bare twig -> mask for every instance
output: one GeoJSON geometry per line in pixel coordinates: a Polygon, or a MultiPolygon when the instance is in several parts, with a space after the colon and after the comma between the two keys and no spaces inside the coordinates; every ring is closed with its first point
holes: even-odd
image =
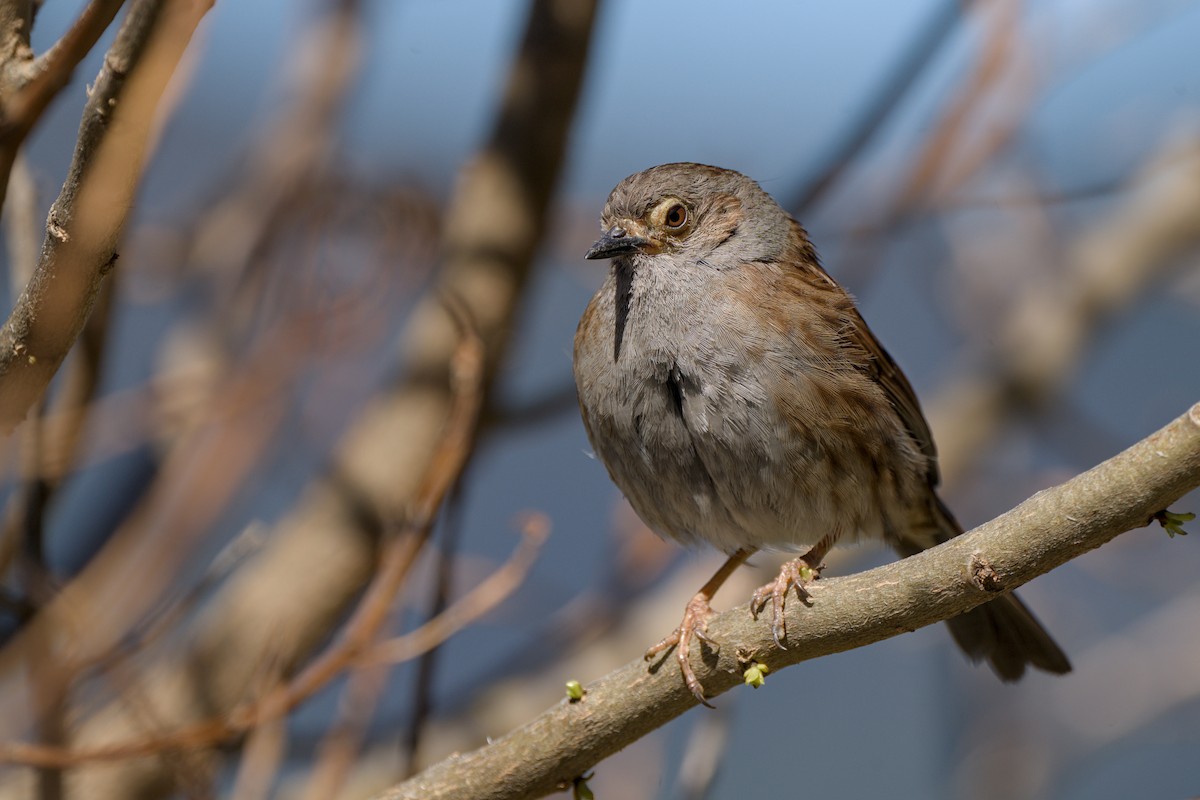
{"type": "Polygon", "coordinates": [[[286,721],[281,717],[255,727],[248,736],[242,750],[241,764],[230,795],[231,800],[264,800],[272,796],[271,786],[286,751],[286,721]]]}
{"type": "Polygon", "coordinates": [[[342,107],[355,83],[363,50],[361,0],[326,0],[317,20],[308,27],[285,67],[283,92],[288,98],[281,111],[267,123],[246,158],[237,186],[203,216],[197,226],[186,260],[213,273],[228,287],[237,285],[243,271],[251,267],[270,241],[272,233],[285,228],[300,198],[312,190],[327,165],[337,139],[342,107]]]}
{"type": "Polygon", "coordinates": [[[46,388],[85,324],[103,278],[116,262],[118,244],[142,173],[156,112],[168,82],[195,29],[211,2],[166,3],[162,0],[138,0],[132,6],[108,54],[84,110],[77,147],[64,187],[51,209],[39,265],[0,334],[0,431],[11,431],[46,388]]]}
{"type": "MultiPolygon", "coordinates": [[[[26,637],[48,636],[56,645],[54,664],[73,673],[108,662],[131,628],[147,615],[172,586],[182,564],[268,446],[280,415],[278,399],[294,376],[296,330],[283,329],[270,336],[222,386],[222,392],[203,419],[159,469],[161,477],[136,513],[129,517],[94,558],[0,654],[0,672],[11,680],[0,682],[0,704],[19,694],[21,682],[15,669],[26,637]]],[[[14,731],[21,726],[16,714],[8,714],[0,722],[14,731]]]]}
{"type": "Polygon", "coordinates": [[[430,462],[430,467],[416,494],[412,516],[405,533],[387,548],[380,569],[355,613],[343,631],[340,644],[319,657],[295,679],[289,689],[291,695],[300,699],[306,698],[358,659],[374,638],[386,618],[395,596],[420,550],[428,538],[442,502],[465,465],[472,446],[482,400],[483,343],[474,332],[466,329],[453,361],[453,402],[443,437],[430,462]]]}
{"type": "MultiPolygon", "coordinates": [[[[1017,4],[994,2],[977,7],[988,24],[974,68],[945,107],[934,131],[925,140],[917,159],[892,205],[890,212],[894,222],[913,212],[913,207],[926,203],[939,187],[939,179],[950,189],[964,181],[968,171],[960,168],[951,177],[947,168],[948,156],[956,149],[962,149],[968,141],[967,131],[974,116],[978,117],[987,99],[998,91],[1006,75],[1018,69],[1021,61],[1013,56],[1020,46],[1021,7],[1017,4]]],[[[971,161],[977,168],[978,158],[971,161]]]]}
{"type": "Polygon", "coordinates": [[[415,499],[411,520],[386,549],[379,570],[337,642],[329,647],[289,684],[258,702],[240,706],[228,715],[199,722],[175,731],[160,732],[147,739],[73,751],[12,743],[0,746],[0,762],[25,763],[42,767],[65,767],[95,760],[118,760],[185,748],[205,748],[270,721],[312,696],[359,658],[384,623],[395,596],[431,530],[442,501],[464,466],[473,437],[481,399],[482,346],[477,336],[466,330],[454,359],[454,401],[446,429],[415,499]]]}
{"type": "MultiPolygon", "coordinates": [[[[420,655],[411,688],[411,710],[406,726],[400,737],[400,750],[404,765],[403,778],[418,773],[418,755],[424,730],[432,709],[434,686],[441,647],[434,646],[420,655]]],[[[427,618],[435,617],[445,610],[453,590],[455,567],[462,530],[462,511],[465,489],[469,476],[469,468],[461,476],[448,501],[441,528],[441,539],[436,556],[437,561],[427,618]]],[[[484,408],[481,413],[481,430],[487,412],[484,408]]]]}
{"type": "Polygon", "coordinates": [[[166,635],[188,614],[194,611],[217,584],[224,580],[247,557],[261,549],[265,535],[261,525],[254,524],[246,528],[221,550],[196,583],[179,596],[169,599],[147,617],[127,638],[122,650],[113,652],[108,659],[95,665],[100,670],[106,670],[146,649],[166,635]]]}
{"type": "MultiPolygon", "coordinates": [[[[446,365],[456,343],[455,329],[439,300],[423,304],[410,321],[405,336],[409,369],[404,380],[366,409],[332,457],[336,467],[306,490],[295,510],[276,526],[265,550],[228,582],[198,622],[183,653],[160,660],[146,670],[143,683],[152,688],[160,716],[178,729],[216,709],[244,708],[247,677],[261,657],[262,630],[281,630],[283,661],[289,670],[323,642],[357,597],[376,563],[383,523],[409,508],[422,476],[429,472],[439,430],[444,428],[450,391],[446,365]]],[[[488,384],[498,370],[543,231],[587,57],[596,3],[538,0],[531,5],[529,23],[493,133],[474,167],[465,171],[448,211],[438,289],[456,294],[476,324],[486,352],[483,373],[488,384]]],[[[87,797],[129,797],[169,780],[149,758],[116,769],[72,771],[88,782],[87,797]]],[[[77,741],[111,742],[130,737],[130,722],[116,703],[82,723],[77,741]]]]}
{"type": "Polygon", "coordinates": [[[89,410],[100,382],[104,365],[114,298],[119,280],[115,275],[100,287],[93,312],[88,318],[80,334],[78,347],[68,366],[63,388],[49,410],[61,424],[54,438],[46,436],[39,472],[40,477],[57,487],[73,467],[79,454],[89,415],[89,410]]]}
{"type": "Polygon", "coordinates": [[[969,3],[962,0],[946,0],[933,13],[926,25],[912,41],[899,60],[898,64],[888,66],[886,77],[874,96],[867,102],[864,110],[846,135],[839,136],[835,152],[828,157],[817,174],[808,179],[796,198],[783,204],[799,218],[803,218],[827,193],[884,125],[948,39],[962,20],[964,8],[969,3]]]}
{"type": "MultiPolygon", "coordinates": [[[[272,783],[286,752],[287,728],[285,717],[287,709],[273,706],[266,709],[265,720],[252,728],[242,749],[242,756],[232,794],[232,800],[256,800],[269,798],[272,783]]],[[[262,689],[260,696],[265,694],[273,698],[264,702],[281,703],[284,698],[278,693],[270,694],[281,679],[278,663],[268,663],[261,676],[262,689]]]]}
{"type": "MultiPolygon", "coordinates": [[[[858,240],[861,247],[854,257],[841,265],[840,275],[852,283],[860,282],[879,264],[879,248],[902,223],[925,209],[939,191],[954,187],[947,178],[947,163],[952,161],[955,151],[964,148],[972,122],[979,118],[988,98],[997,93],[1007,74],[1014,71],[1017,61],[1011,54],[1019,45],[1020,6],[1016,4],[1000,2],[977,2],[972,5],[974,13],[986,26],[973,66],[941,108],[935,125],[922,142],[898,188],[894,192],[879,215],[880,219],[870,227],[885,234],[858,240]]],[[[959,169],[953,176],[954,181],[961,182],[970,175],[965,169],[959,169]]],[[[971,167],[978,168],[977,158],[971,167]]]]}
{"type": "Polygon", "coordinates": [[[976,369],[965,373],[942,392],[928,410],[939,435],[939,459],[951,480],[962,474],[1012,414],[1046,408],[1068,382],[1093,331],[1163,274],[1177,257],[1200,242],[1200,141],[1192,141],[1163,154],[1144,166],[1119,204],[1087,228],[1070,246],[1060,275],[1041,275],[1039,283],[1029,285],[1009,317],[988,333],[989,351],[976,369]],[[1183,150],[1192,155],[1181,159],[1183,150]]]}
{"type": "Polygon", "coordinates": [[[80,347],[68,371],[68,381],[55,400],[52,412],[47,409],[45,398],[35,404],[34,418],[24,430],[24,472],[21,490],[14,500],[20,512],[5,522],[0,547],[0,575],[5,570],[11,550],[8,543],[19,537],[23,539],[27,560],[23,567],[34,581],[30,595],[35,606],[45,605],[52,593],[47,586],[52,577],[45,573],[43,543],[45,518],[74,459],[83,434],[88,408],[98,385],[112,303],[113,281],[108,281],[101,287],[95,312],[89,317],[80,338],[80,347]],[[65,424],[58,430],[63,434],[52,437],[48,434],[47,418],[52,413],[65,424]]]}
{"type": "Polygon", "coordinates": [[[25,60],[22,65],[19,89],[8,94],[0,105],[0,210],[4,206],[6,186],[20,147],[51,101],[69,82],[74,70],[95,44],[114,19],[124,0],[92,0],[64,36],[40,57],[25,60]]]}
{"type": "Polygon", "coordinates": [[[322,800],[338,796],[352,767],[363,741],[365,730],[378,704],[379,695],[384,691],[390,670],[382,664],[371,667],[354,669],[351,673],[340,703],[340,718],[329,729],[320,744],[316,761],[305,787],[304,800],[322,800]]]}
{"type": "MultiPolygon", "coordinates": [[[[739,656],[778,668],[878,641],[948,618],[1004,593],[1106,542],[1121,533],[1147,524],[1152,516],[1200,484],[1200,403],[1164,428],[1093,469],[1060,486],[1040,492],[1011,511],[950,542],[901,561],[844,578],[815,583],[812,608],[791,608],[789,650],[781,650],[771,639],[769,627],[755,622],[744,605],[713,618],[709,634],[726,645],[717,653],[692,654],[707,693],[713,697],[741,683],[739,656]]],[[[413,779],[379,795],[378,800],[470,798],[474,800],[539,797],[551,793],[603,759],[697,704],[674,669],[647,665],[639,659],[588,686],[580,703],[562,702],[533,721],[472,753],[452,756],[413,779]]]]}
{"type": "Polygon", "coordinates": [[[519,546],[507,562],[455,602],[415,630],[396,638],[377,644],[362,655],[359,660],[362,665],[396,663],[416,657],[445,641],[457,632],[501,603],[521,585],[549,531],[549,521],[541,515],[533,514],[528,516],[523,525],[523,537],[519,546]]]}

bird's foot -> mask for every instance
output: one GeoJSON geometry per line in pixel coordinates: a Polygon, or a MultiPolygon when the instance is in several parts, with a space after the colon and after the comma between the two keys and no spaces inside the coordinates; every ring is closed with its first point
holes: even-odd
{"type": "Polygon", "coordinates": [[[694,596],[688,603],[681,623],[672,633],[646,651],[644,658],[648,661],[672,647],[676,648],[675,656],[687,687],[701,704],[712,707],[706,700],[703,689],[689,662],[690,647],[693,636],[714,649],[719,649],[719,645],[707,635],[708,620],[714,613],[705,594],[701,592],[694,596]]]}
{"type": "Polygon", "coordinates": [[[822,565],[810,563],[808,553],[783,564],[776,579],[758,588],[753,594],[750,607],[752,615],[756,620],[769,599],[772,606],[772,632],[775,643],[782,649],[786,649],[784,642],[786,631],[784,619],[784,610],[788,591],[794,587],[798,598],[801,602],[808,602],[810,595],[805,586],[818,578],[822,565]]]}

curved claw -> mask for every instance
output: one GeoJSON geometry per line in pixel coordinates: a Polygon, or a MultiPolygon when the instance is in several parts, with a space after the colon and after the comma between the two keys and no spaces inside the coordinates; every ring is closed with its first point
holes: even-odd
{"type": "Polygon", "coordinates": [[[807,561],[805,555],[782,564],[776,579],[756,589],[752,596],[750,608],[753,618],[757,619],[760,612],[770,599],[772,607],[772,636],[777,646],[785,650],[786,628],[784,613],[788,591],[794,587],[799,601],[804,602],[811,597],[804,587],[819,576],[820,566],[814,567],[807,561]]]}
{"type": "Polygon", "coordinates": [[[648,661],[672,647],[677,647],[675,657],[678,663],[686,685],[698,702],[711,708],[705,697],[703,689],[689,661],[691,639],[695,637],[716,650],[720,648],[717,642],[707,635],[707,623],[713,612],[706,597],[702,594],[698,594],[690,600],[685,609],[685,614],[679,626],[669,635],[646,651],[644,658],[648,661]]]}

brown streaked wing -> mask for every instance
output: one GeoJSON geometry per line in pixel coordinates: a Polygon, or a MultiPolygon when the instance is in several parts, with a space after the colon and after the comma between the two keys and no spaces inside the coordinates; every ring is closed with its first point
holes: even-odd
{"type": "MultiPolygon", "coordinates": [[[[936,449],[931,430],[921,410],[915,391],[902,371],[872,332],[852,301],[846,311],[853,326],[845,334],[849,342],[861,348],[868,356],[867,360],[851,359],[856,366],[860,366],[882,389],[906,428],[928,460],[926,477],[932,487],[940,482],[936,449]]],[[[845,289],[823,270],[802,226],[792,219],[794,239],[801,243],[801,263],[808,263],[812,266],[811,275],[822,279],[845,294],[845,289]]]]}
{"type": "Polygon", "coordinates": [[[850,339],[865,350],[870,357],[865,366],[868,373],[882,388],[906,428],[917,443],[921,451],[928,459],[927,478],[931,486],[936,486],[940,480],[937,462],[937,454],[931,430],[922,412],[914,390],[904,374],[894,360],[879,342],[857,309],[853,308],[851,312],[855,328],[847,334],[850,339]]]}

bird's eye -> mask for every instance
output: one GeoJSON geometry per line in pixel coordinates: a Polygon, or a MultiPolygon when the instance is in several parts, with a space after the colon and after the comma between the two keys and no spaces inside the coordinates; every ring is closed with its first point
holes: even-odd
{"type": "Polygon", "coordinates": [[[687,221],[688,216],[686,208],[681,204],[677,203],[669,208],[664,217],[664,223],[668,228],[675,229],[681,228],[687,221]]]}

